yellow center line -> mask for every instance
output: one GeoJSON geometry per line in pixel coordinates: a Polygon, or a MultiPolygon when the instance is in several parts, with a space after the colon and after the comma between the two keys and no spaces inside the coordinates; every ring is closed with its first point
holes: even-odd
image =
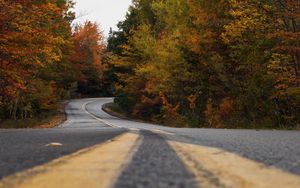
{"type": "Polygon", "coordinates": [[[226,151],[220,149],[172,141],[169,141],[170,144],[191,172],[196,176],[199,186],[204,187],[220,187],[243,188],[300,188],[300,176],[288,173],[265,165],[226,151]]]}
{"type": "Polygon", "coordinates": [[[86,149],[80,151],[70,155],[62,157],[44,165],[38,166],[5,178],[0,183],[0,188],[53,188],[57,187],[62,188],[106,188],[111,187],[116,180],[122,170],[131,159],[139,144],[139,137],[137,134],[129,133],[125,133],[105,143],[86,149]]]}

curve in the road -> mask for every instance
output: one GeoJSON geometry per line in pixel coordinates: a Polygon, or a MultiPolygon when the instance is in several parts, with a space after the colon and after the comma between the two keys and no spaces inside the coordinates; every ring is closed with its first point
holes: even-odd
{"type": "MultiPolygon", "coordinates": [[[[229,130],[199,129],[182,129],[165,127],[158,125],[120,119],[105,113],[101,108],[104,103],[111,102],[112,98],[104,99],[86,99],[74,100],[69,103],[66,109],[69,119],[58,128],[45,130],[24,130],[0,131],[0,140],[5,144],[17,145],[19,149],[17,153],[16,147],[1,148],[6,154],[0,153],[0,166],[9,169],[9,165],[4,166],[5,160],[10,159],[9,154],[15,154],[16,158],[7,164],[12,164],[12,171],[3,175],[5,176],[20,171],[24,172],[9,176],[0,181],[0,187],[21,187],[25,188],[40,185],[39,187],[52,187],[58,185],[62,187],[81,187],[85,185],[89,187],[102,187],[129,188],[142,187],[148,188],[214,187],[274,187],[278,186],[291,188],[300,187],[299,171],[290,169],[300,164],[298,153],[300,149],[298,145],[292,142],[298,140],[299,132],[275,131],[229,130]],[[281,162],[272,158],[274,155],[281,155],[282,146],[289,155],[280,158],[281,162]],[[62,143],[61,147],[47,147],[47,143],[53,142],[62,143]],[[33,160],[46,155],[51,156],[39,162],[33,160]],[[271,160],[278,170],[269,165],[271,160]],[[27,166],[22,163],[25,161],[30,162],[27,166]],[[272,143],[280,137],[279,142],[272,143]],[[100,177],[105,178],[102,183],[100,177]],[[48,149],[46,153],[43,149],[48,149]],[[31,169],[26,169],[39,165],[31,169]],[[14,139],[10,140],[11,135],[14,139]],[[51,179],[51,183],[47,184],[51,179]]],[[[2,175],[4,170],[0,168],[2,175]]]]}

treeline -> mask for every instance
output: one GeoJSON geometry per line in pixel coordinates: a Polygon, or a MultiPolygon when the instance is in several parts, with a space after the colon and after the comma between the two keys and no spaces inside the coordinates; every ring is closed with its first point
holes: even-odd
{"type": "Polygon", "coordinates": [[[119,30],[110,33],[108,44],[108,49],[112,54],[110,58],[110,72],[114,72],[116,96],[115,102],[124,110],[135,116],[160,122],[173,126],[209,127],[244,128],[275,128],[299,126],[300,112],[300,2],[296,0],[227,0],[134,0],[124,21],[119,23],[119,30]]]}
{"type": "Polygon", "coordinates": [[[74,4],[71,0],[0,0],[0,119],[26,119],[34,117],[40,114],[55,110],[60,100],[89,95],[104,95],[103,90],[104,85],[103,78],[103,73],[105,66],[101,58],[105,47],[102,34],[96,24],[89,22],[72,28],[72,23],[75,17],[74,13],[70,11],[74,4]]]}

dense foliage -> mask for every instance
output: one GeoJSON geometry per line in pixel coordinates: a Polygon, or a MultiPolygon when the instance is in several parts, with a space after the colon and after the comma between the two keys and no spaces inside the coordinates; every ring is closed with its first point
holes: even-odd
{"type": "Polygon", "coordinates": [[[102,34],[99,30],[98,26],[89,22],[82,26],[77,26],[73,33],[71,27],[74,17],[74,13],[70,11],[73,5],[72,1],[68,0],[0,0],[0,119],[25,119],[33,117],[44,112],[55,110],[59,100],[66,99],[78,94],[88,94],[97,90],[91,85],[100,85],[102,74],[101,54],[103,49],[102,34]]]}
{"type": "Polygon", "coordinates": [[[108,50],[111,54],[110,59],[110,70],[115,73],[116,103],[131,114],[140,117],[177,126],[185,125],[195,127],[207,126],[212,127],[248,127],[252,128],[265,127],[294,127],[299,125],[300,113],[300,3],[296,0],[239,0],[134,0],[124,21],[119,23],[119,30],[110,33],[108,44],[108,50]]]}
{"type": "Polygon", "coordinates": [[[107,69],[107,64],[105,64],[103,60],[105,47],[103,35],[99,30],[99,25],[89,22],[87,22],[82,26],[79,25],[75,27],[75,31],[73,35],[74,48],[73,48],[71,60],[73,65],[77,66],[76,70],[80,72],[79,77],[77,84],[78,92],[85,96],[97,96],[106,95],[107,93],[104,83],[104,73],[107,69]]]}

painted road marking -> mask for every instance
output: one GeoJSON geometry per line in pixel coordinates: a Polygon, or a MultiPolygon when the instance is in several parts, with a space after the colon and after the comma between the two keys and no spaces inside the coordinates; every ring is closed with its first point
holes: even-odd
{"type": "Polygon", "coordinates": [[[255,162],[232,153],[219,149],[190,144],[182,143],[173,141],[169,141],[169,143],[173,148],[188,168],[195,176],[198,182],[200,187],[220,187],[243,188],[273,188],[277,187],[284,188],[300,188],[300,176],[299,176],[270,167],[260,163],[255,162]]]}
{"type": "MultiPolygon", "coordinates": [[[[81,109],[91,116],[95,119],[109,126],[116,128],[126,128],[121,126],[115,125],[104,120],[100,118],[99,118],[93,114],[89,112],[86,108],[86,104],[87,105],[96,101],[96,100],[92,101],[89,101],[84,103],[81,107],[81,109]]],[[[127,128],[130,130],[135,131],[146,130],[156,133],[161,134],[172,135],[176,135],[173,133],[157,129],[145,129],[131,128],[127,128]]]]}
{"type": "Polygon", "coordinates": [[[64,145],[61,143],[55,142],[50,143],[45,145],[47,147],[60,147],[64,145]]]}
{"type": "Polygon", "coordinates": [[[96,101],[89,101],[85,103],[84,103],[81,108],[81,109],[91,116],[95,119],[101,122],[102,123],[103,123],[114,128],[123,128],[123,127],[115,125],[112,124],[106,121],[103,121],[105,120],[99,118],[93,114],[88,111],[87,112],[86,105],[87,105],[96,101]]]}
{"type": "Polygon", "coordinates": [[[62,188],[81,188],[85,187],[90,188],[107,188],[112,186],[117,179],[118,176],[124,167],[131,159],[139,144],[139,137],[137,134],[129,133],[125,133],[107,142],[75,153],[55,160],[47,164],[39,166],[33,168],[5,178],[0,183],[0,188],[53,188],[57,187],[62,188]]]}

